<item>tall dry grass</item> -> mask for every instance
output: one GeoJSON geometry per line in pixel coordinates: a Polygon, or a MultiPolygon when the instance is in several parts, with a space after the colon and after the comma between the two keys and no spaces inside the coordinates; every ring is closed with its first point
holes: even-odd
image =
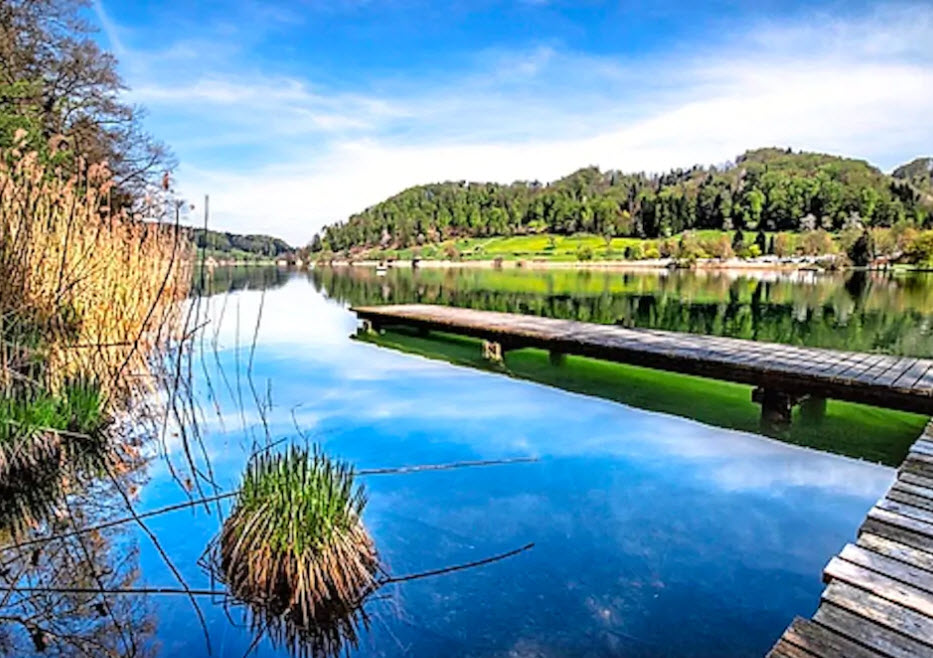
{"type": "MultiPolygon", "coordinates": [[[[0,150],[0,489],[18,491],[40,469],[53,470],[65,481],[71,480],[83,453],[98,455],[113,467],[121,442],[115,432],[106,431],[115,418],[138,425],[147,413],[141,411],[158,385],[151,368],[158,350],[178,337],[180,303],[189,290],[192,249],[187,233],[176,225],[158,222],[178,211],[156,197],[138,217],[110,208],[114,179],[104,163],[81,166],[78,174],[66,176],[41,160],[36,153],[15,149],[0,150]]],[[[45,515],[48,506],[37,506],[38,514],[20,514],[30,525],[45,515]]]]}
{"type": "Polygon", "coordinates": [[[90,164],[69,178],[41,163],[37,154],[14,149],[0,154],[0,325],[5,347],[0,352],[0,383],[6,388],[31,381],[53,392],[70,379],[95,380],[112,399],[126,392],[128,376],[145,368],[149,351],[170,336],[168,330],[178,309],[176,302],[187,294],[190,278],[191,248],[187,235],[175,225],[146,221],[165,219],[165,207],[150,203],[144,216],[132,217],[109,206],[114,181],[105,164],[90,164]]]}

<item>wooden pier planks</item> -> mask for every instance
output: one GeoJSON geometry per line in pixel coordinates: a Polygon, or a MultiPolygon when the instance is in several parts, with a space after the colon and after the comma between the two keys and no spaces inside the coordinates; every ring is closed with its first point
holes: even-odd
{"type": "MultiPolygon", "coordinates": [[[[792,392],[864,403],[933,415],[933,360],[800,347],[738,339],[655,330],[630,329],[616,326],[443,306],[410,304],[353,308],[357,315],[377,326],[404,325],[462,334],[499,342],[504,348],[535,347],[689,374],[721,379],[792,392]]],[[[917,472],[933,475],[933,452],[918,456],[917,472]]]]}
{"type": "MultiPolygon", "coordinates": [[[[824,569],[824,579],[828,584],[822,595],[820,606],[811,620],[795,619],[769,653],[769,658],[803,658],[849,656],[861,657],[914,658],[933,657],[933,480],[918,474],[908,464],[909,456],[888,492],[869,513],[859,532],[857,543],[847,545],[824,569]]],[[[922,449],[933,442],[933,422],[914,446],[922,449]]]]}

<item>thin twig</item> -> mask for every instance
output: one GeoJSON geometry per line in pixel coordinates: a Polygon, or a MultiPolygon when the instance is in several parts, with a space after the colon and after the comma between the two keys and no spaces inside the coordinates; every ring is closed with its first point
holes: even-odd
{"type": "Polygon", "coordinates": [[[363,476],[389,474],[398,474],[427,471],[431,471],[448,470],[462,468],[513,464],[520,463],[531,463],[539,461],[537,457],[520,457],[495,460],[488,460],[466,461],[441,464],[433,464],[358,470],[357,474],[363,476]]]}
{"type": "Polygon", "coordinates": [[[405,582],[445,574],[493,563],[516,555],[533,548],[535,544],[532,542],[522,547],[494,556],[480,560],[423,572],[415,573],[403,576],[391,577],[379,581],[378,586],[394,583],[405,582]]]}
{"type": "Polygon", "coordinates": [[[103,589],[95,588],[73,588],[0,586],[0,591],[11,591],[17,593],[45,593],[78,594],[130,595],[158,594],[163,595],[214,596],[224,597],[229,596],[228,592],[220,590],[187,589],[175,587],[147,587],[103,589]]]}
{"type": "MultiPolygon", "coordinates": [[[[14,550],[55,540],[64,539],[80,534],[101,530],[171,512],[223,500],[237,495],[238,489],[206,497],[187,501],[113,520],[46,537],[37,538],[18,543],[0,547],[0,551],[14,550]]],[[[449,470],[453,469],[536,462],[538,457],[524,457],[499,460],[467,461],[442,464],[432,464],[358,470],[356,474],[362,476],[411,473],[415,472],[449,470]]]]}

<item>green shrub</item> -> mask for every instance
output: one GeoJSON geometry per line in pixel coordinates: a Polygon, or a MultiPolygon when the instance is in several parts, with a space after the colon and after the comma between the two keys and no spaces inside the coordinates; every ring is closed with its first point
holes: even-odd
{"type": "Polygon", "coordinates": [[[926,267],[933,267],[933,231],[924,231],[914,237],[907,247],[905,254],[909,262],[926,267]]]}

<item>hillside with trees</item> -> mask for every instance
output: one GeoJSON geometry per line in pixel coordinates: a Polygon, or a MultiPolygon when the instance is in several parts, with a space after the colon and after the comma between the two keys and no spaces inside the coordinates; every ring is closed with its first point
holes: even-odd
{"type": "Polygon", "coordinates": [[[541,234],[592,234],[609,240],[624,237],[661,239],[688,231],[837,232],[876,227],[929,228],[933,222],[933,200],[929,186],[929,159],[919,159],[897,170],[900,175],[888,175],[863,160],[765,147],[744,153],[725,166],[675,169],[663,174],[631,173],[587,167],[551,183],[520,181],[510,184],[454,182],[435,183],[410,188],[343,221],[328,226],[312,241],[311,250],[349,251],[361,248],[405,248],[457,238],[541,234]]]}
{"type": "Polygon", "coordinates": [[[269,235],[251,234],[245,235],[227,232],[201,229],[194,229],[193,236],[196,247],[215,257],[243,259],[271,259],[288,256],[295,250],[283,240],[269,235]]]}

